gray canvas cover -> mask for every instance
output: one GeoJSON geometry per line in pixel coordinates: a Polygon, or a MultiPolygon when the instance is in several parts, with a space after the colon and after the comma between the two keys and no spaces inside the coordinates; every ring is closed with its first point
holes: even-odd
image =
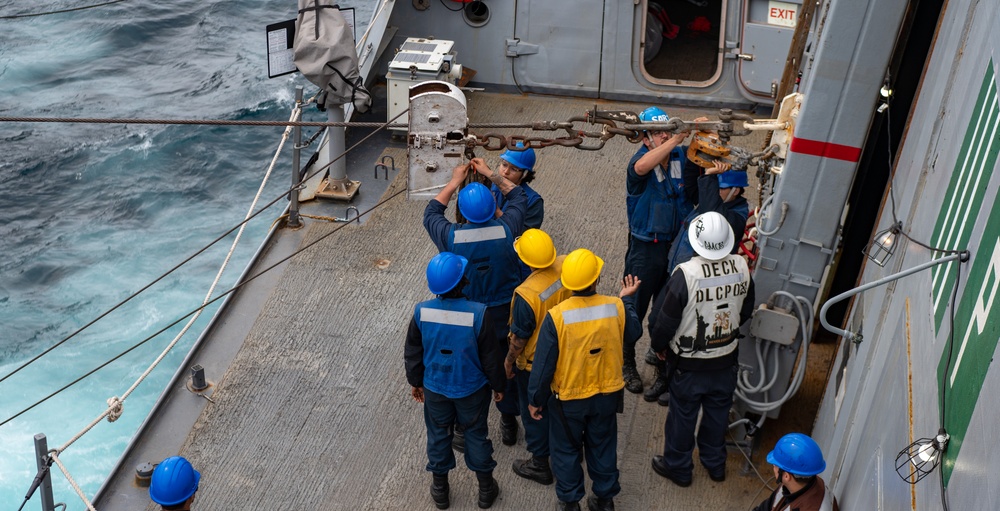
{"type": "Polygon", "coordinates": [[[351,29],[334,0],[298,0],[298,12],[294,42],[294,62],[300,72],[311,82],[321,88],[324,94],[318,98],[318,103],[325,107],[353,102],[356,112],[365,113],[371,105],[371,94],[364,88],[358,67],[358,59],[351,29]]]}

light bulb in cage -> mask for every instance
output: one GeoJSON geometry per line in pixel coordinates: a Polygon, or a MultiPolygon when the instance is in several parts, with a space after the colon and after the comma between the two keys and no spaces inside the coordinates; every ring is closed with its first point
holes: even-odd
{"type": "Polygon", "coordinates": [[[911,484],[915,484],[928,475],[940,464],[942,454],[946,448],[950,437],[942,427],[934,438],[922,438],[915,441],[899,452],[895,464],[898,475],[905,481],[911,484]]]}
{"type": "Polygon", "coordinates": [[[894,253],[898,233],[901,232],[902,222],[897,222],[888,228],[877,233],[866,249],[866,256],[881,267],[884,267],[887,260],[894,253]]]}

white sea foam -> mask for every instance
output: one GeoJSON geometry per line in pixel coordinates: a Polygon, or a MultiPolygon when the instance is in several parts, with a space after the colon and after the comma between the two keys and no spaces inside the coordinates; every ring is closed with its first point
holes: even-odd
{"type": "MultiPolygon", "coordinates": [[[[0,377],[61,340],[238,222],[258,185],[255,175],[230,169],[264,169],[275,141],[273,133],[241,131],[239,143],[230,144],[231,132],[204,126],[34,124],[0,126],[5,155],[0,165],[0,237],[0,325],[0,377]]],[[[171,4],[121,3],[61,16],[8,21],[5,28],[0,94],[7,115],[126,118],[231,118],[249,114],[286,119],[296,84],[316,90],[297,75],[267,80],[263,38],[264,25],[294,18],[294,3],[262,1],[232,2],[214,1],[171,4]],[[225,26],[226,37],[219,37],[218,27],[225,26]]],[[[200,304],[225,250],[214,250],[190,268],[181,269],[167,286],[157,286],[0,385],[0,422],[132,346],[200,304]]],[[[104,409],[106,398],[121,394],[180,328],[179,324],[140,348],[0,428],[0,509],[17,509],[35,473],[32,436],[47,433],[50,447],[60,446],[104,409]]],[[[113,424],[103,422],[60,456],[87,494],[94,495],[199,332],[193,330],[127,402],[125,415],[113,424]]],[[[233,265],[240,269],[263,237],[271,219],[264,214],[260,225],[251,225],[233,265]]],[[[75,510],[83,507],[61,473],[54,471],[55,498],[75,510]]],[[[358,19],[366,21],[372,7],[359,1],[358,19]]],[[[15,12],[42,10],[27,2],[15,12]]],[[[38,509],[38,494],[24,508],[38,509]]]]}

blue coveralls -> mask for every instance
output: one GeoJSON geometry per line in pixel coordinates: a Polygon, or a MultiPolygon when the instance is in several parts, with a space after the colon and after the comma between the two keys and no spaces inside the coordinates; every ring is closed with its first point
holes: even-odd
{"type": "MultiPolygon", "coordinates": [[[[528,408],[528,384],[532,371],[518,369],[515,365],[514,369],[518,395],[518,399],[527,450],[536,457],[546,457],[550,456],[549,435],[549,415],[544,413],[541,420],[535,420],[531,418],[528,408]]],[[[534,311],[522,297],[515,294],[510,332],[522,339],[529,339],[536,328],[534,311]]]]}
{"type": "MultiPolygon", "coordinates": [[[[636,296],[636,310],[640,323],[645,318],[651,299],[664,285],[668,277],[667,266],[671,241],[676,237],[681,221],[693,207],[685,198],[681,170],[686,159],[683,147],[675,148],[671,153],[669,168],[664,170],[660,165],[642,177],[636,173],[635,163],[650,150],[643,144],[629,161],[627,172],[627,209],[630,233],[624,275],[634,275],[642,281],[636,296]]],[[[625,344],[623,351],[625,364],[635,364],[635,341],[625,344]]]]}
{"type": "MultiPolygon", "coordinates": [[[[485,304],[495,330],[495,335],[502,350],[500,364],[507,351],[509,326],[510,304],[514,290],[520,283],[520,261],[513,247],[514,239],[522,233],[526,198],[524,190],[516,185],[507,195],[507,211],[498,219],[492,219],[480,224],[469,223],[461,224],[453,223],[445,217],[446,206],[435,199],[430,200],[425,210],[423,223],[432,241],[441,252],[447,251],[466,257],[469,261],[465,276],[470,282],[463,292],[471,300],[485,304]]],[[[497,409],[504,414],[518,415],[516,380],[508,380],[504,399],[497,404],[497,409]]]]}
{"type": "Polygon", "coordinates": [[[493,336],[492,324],[483,305],[463,298],[437,298],[417,304],[408,331],[404,353],[407,380],[411,386],[424,388],[424,417],[427,435],[428,470],[435,474],[445,474],[456,466],[454,453],[451,445],[454,425],[464,426],[466,438],[465,461],[470,470],[482,473],[491,473],[495,467],[492,444],[488,437],[488,412],[492,389],[496,391],[504,388],[506,380],[502,365],[498,363],[498,344],[493,336]]]}
{"type": "MultiPolygon", "coordinates": [[[[520,186],[525,193],[527,201],[525,211],[523,223],[525,229],[533,228],[540,229],[542,225],[544,217],[544,201],[538,193],[526,183],[522,183],[520,186]]],[[[508,198],[503,196],[502,192],[496,184],[492,184],[491,189],[499,209],[506,214],[508,203],[508,198]]]]}
{"type": "MultiPolygon", "coordinates": [[[[540,229],[542,225],[544,217],[544,201],[541,196],[526,183],[523,183],[519,186],[524,190],[527,200],[527,204],[523,222],[524,230],[532,228],[540,229]]],[[[506,214],[508,205],[508,201],[497,185],[492,184],[491,189],[499,209],[506,214]]],[[[528,277],[533,270],[521,261],[521,279],[522,281],[528,277]]]]}
{"type": "MultiPolygon", "coordinates": [[[[559,345],[556,328],[551,316],[547,314],[541,326],[527,393],[530,404],[538,408],[544,405],[542,416],[548,415],[552,470],[555,477],[557,498],[563,502],[578,502],[585,494],[584,475],[581,465],[582,457],[586,458],[587,470],[592,482],[592,494],[603,499],[611,499],[620,492],[619,473],[616,465],[617,455],[617,413],[623,403],[623,390],[608,394],[598,394],[584,399],[560,400],[551,392],[551,383],[556,370],[559,353],[559,345]]],[[[626,314],[623,344],[634,343],[642,334],[641,324],[636,314],[633,295],[623,299],[626,314]]],[[[573,296],[590,296],[595,292],[576,292],[573,296]]]]}

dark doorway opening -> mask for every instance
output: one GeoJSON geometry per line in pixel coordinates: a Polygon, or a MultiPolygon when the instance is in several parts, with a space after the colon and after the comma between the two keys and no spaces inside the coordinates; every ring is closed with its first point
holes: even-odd
{"type": "Polygon", "coordinates": [[[646,11],[646,42],[644,54],[644,69],[651,79],[659,81],[702,83],[712,81],[719,71],[721,62],[721,46],[722,16],[725,0],[649,0],[646,11]]]}

